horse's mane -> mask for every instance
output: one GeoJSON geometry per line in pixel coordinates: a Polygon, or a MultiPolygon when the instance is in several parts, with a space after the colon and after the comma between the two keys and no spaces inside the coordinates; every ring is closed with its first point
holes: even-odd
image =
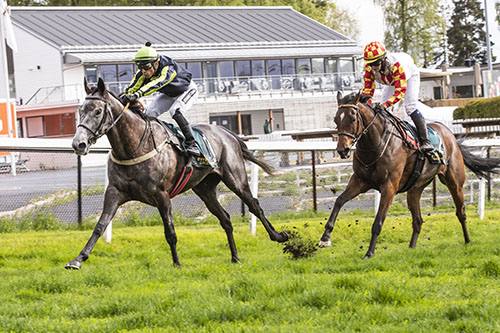
{"type": "Polygon", "coordinates": [[[358,94],[360,97],[359,101],[367,106],[369,106],[370,107],[368,103],[367,103],[370,98],[370,96],[361,94],[361,96],[360,93],[354,93],[354,92],[350,94],[343,97],[342,100],[342,104],[354,104],[358,98],[358,94]]]}
{"type": "MultiPolygon", "coordinates": [[[[137,103],[133,107],[129,107],[129,110],[138,115],[145,120],[149,119],[153,119],[154,117],[147,116],[143,111],[144,108],[143,108],[141,104],[137,103]],[[134,107],[137,105],[141,105],[141,107],[134,107]]],[[[122,106],[125,106],[121,98],[118,97],[115,92],[106,89],[107,93],[108,93],[112,96],[119,101],[122,106]]],[[[89,95],[92,95],[98,91],[98,86],[93,86],[95,87],[91,87],[91,91],[89,95]]]]}

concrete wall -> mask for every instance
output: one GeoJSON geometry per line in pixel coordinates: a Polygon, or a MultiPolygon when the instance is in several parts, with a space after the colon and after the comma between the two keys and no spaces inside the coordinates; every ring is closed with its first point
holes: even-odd
{"type": "Polygon", "coordinates": [[[47,42],[43,41],[22,29],[14,26],[18,48],[18,52],[14,54],[15,85],[16,89],[17,100],[22,99],[24,104],[40,87],[47,87],[63,85],[62,70],[62,59],[59,50],[47,42]]]}

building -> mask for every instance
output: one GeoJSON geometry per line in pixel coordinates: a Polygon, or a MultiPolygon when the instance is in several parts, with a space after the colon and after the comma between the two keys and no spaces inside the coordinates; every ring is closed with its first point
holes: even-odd
{"type": "Polygon", "coordinates": [[[356,73],[357,59],[363,50],[352,40],[288,7],[11,7],[11,14],[19,51],[13,56],[9,54],[10,66],[9,73],[15,88],[15,96],[18,103],[18,127],[24,137],[51,136],[67,136],[71,131],[69,123],[76,123],[76,109],[84,94],[82,81],[85,75],[91,83],[102,77],[110,89],[119,92],[127,85],[136,69],[131,61],[137,49],[149,40],[159,52],[173,58],[191,71],[200,91],[199,101],[187,115],[191,122],[209,122],[223,125],[240,134],[262,134],[265,119],[272,118],[273,130],[296,130],[333,127],[332,115],[336,105],[334,91],[352,88],[361,84],[361,77],[356,73]]]}

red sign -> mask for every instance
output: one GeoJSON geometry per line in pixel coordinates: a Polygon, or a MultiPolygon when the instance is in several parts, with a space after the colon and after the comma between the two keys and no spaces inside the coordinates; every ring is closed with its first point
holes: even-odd
{"type": "MultiPolygon", "coordinates": [[[[7,103],[3,102],[1,103],[0,104],[0,138],[5,138],[9,137],[9,129],[8,120],[7,107],[7,103]]],[[[10,104],[11,119],[12,123],[13,137],[16,137],[16,120],[15,109],[14,104],[10,104]]],[[[5,152],[0,152],[0,156],[8,155],[11,153],[5,152]]]]}
{"type": "MultiPolygon", "coordinates": [[[[1,103],[0,104],[0,137],[9,137],[9,130],[7,108],[7,103],[3,102],[1,103]]],[[[12,123],[13,137],[16,137],[16,122],[15,109],[13,104],[11,104],[11,119],[12,123]]]]}

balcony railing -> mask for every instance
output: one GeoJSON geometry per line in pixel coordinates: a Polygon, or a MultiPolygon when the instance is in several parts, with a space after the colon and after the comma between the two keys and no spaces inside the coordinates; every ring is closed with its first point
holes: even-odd
{"type": "MultiPolygon", "coordinates": [[[[361,87],[361,77],[358,73],[348,72],[343,73],[324,73],[320,74],[267,76],[229,77],[194,79],[193,80],[197,85],[200,96],[210,96],[222,94],[233,95],[277,91],[299,91],[332,90],[356,89],[361,87]]],[[[39,89],[25,104],[35,104],[66,101],[67,100],[84,99],[85,93],[83,85],[65,85],[67,86],[44,87],[39,89]]],[[[108,89],[118,94],[120,93],[128,86],[129,82],[106,82],[108,89]]]]}

